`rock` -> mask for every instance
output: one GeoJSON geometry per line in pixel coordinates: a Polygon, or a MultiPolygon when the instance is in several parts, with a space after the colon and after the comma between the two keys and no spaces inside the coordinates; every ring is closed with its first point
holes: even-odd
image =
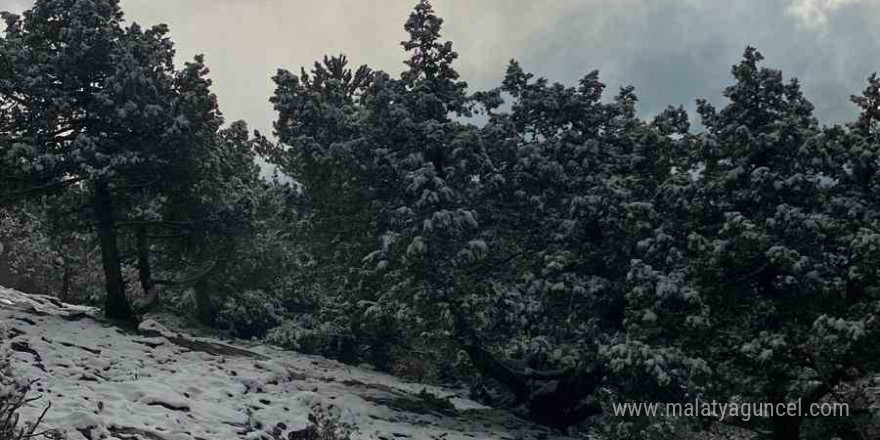
{"type": "Polygon", "coordinates": [[[17,352],[26,353],[32,355],[36,361],[41,363],[42,359],[39,353],[28,344],[28,342],[22,341],[14,341],[9,345],[12,350],[17,352]]]}
{"type": "Polygon", "coordinates": [[[142,336],[149,338],[159,337],[174,338],[176,335],[161,324],[152,319],[148,319],[141,322],[138,327],[138,330],[142,336]]]}

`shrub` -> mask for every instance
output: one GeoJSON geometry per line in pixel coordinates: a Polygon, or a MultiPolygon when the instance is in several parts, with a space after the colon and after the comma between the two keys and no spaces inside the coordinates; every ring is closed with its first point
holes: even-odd
{"type": "Polygon", "coordinates": [[[218,327],[232,332],[234,336],[241,338],[263,338],[270,329],[277,327],[283,321],[284,308],[276,298],[261,290],[251,290],[238,295],[232,295],[228,296],[220,309],[217,319],[218,327]]]}
{"type": "Polygon", "coordinates": [[[287,349],[293,350],[306,354],[320,355],[344,361],[354,357],[355,345],[353,336],[345,329],[331,323],[321,322],[311,315],[304,314],[288,318],[279,326],[270,330],[266,336],[266,342],[287,349]]]}
{"type": "MultiPolygon", "coordinates": [[[[304,429],[297,431],[293,431],[288,434],[288,440],[350,440],[352,435],[356,430],[353,426],[340,421],[339,416],[331,413],[328,409],[318,406],[310,413],[308,417],[310,425],[304,429]]],[[[280,440],[279,436],[275,437],[280,440]]]]}

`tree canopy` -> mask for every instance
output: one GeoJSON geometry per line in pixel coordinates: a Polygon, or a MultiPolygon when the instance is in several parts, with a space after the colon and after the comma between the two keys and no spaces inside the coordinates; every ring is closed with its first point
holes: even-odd
{"type": "Polygon", "coordinates": [[[429,366],[436,381],[467,382],[475,397],[554,428],[588,427],[609,438],[679,438],[734,426],[757,439],[862,438],[864,423],[877,415],[859,406],[851,418],[828,420],[799,415],[749,420],[703,416],[691,420],[620,418],[609,411],[615,403],[638,401],[816,402],[868,400],[880,356],[877,343],[880,285],[880,77],[872,74],[863,93],[851,98],[861,115],[849,125],[821,125],[798,81],[764,65],[760,51],[749,46],[735,66],[720,109],[698,99],[695,128],[684,107],[669,107],[650,119],[639,114],[636,90],[629,85],[609,94],[597,71],[588,72],[573,86],[550,82],[511,60],[497,89],[473,91],[456,71],[457,51],[442,37],[443,23],[428,0],[420,0],[405,23],[404,66],[400,75],[351,64],[345,55],[327,56],[296,74],[280,68],[274,76],[275,142],[237,122],[225,126],[202,55],[177,68],[167,26],[126,25],[116,0],[40,0],[20,17],[5,13],[6,29],[0,39],[0,186],[0,238],[30,249],[13,264],[46,266],[47,276],[84,284],[95,277],[68,278],[72,267],[97,266],[89,247],[99,248],[108,317],[124,320],[131,314],[125,283],[137,279],[148,299],[164,286],[205,324],[229,328],[236,336],[265,336],[278,344],[394,371],[429,366]],[[277,169],[274,179],[261,179],[257,155],[277,169]]]}

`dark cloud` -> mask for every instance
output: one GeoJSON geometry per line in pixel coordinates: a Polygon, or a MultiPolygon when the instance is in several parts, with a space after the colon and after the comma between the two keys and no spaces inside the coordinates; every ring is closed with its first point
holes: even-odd
{"type": "MultiPolygon", "coordinates": [[[[783,70],[787,76],[798,76],[824,122],[840,122],[852,119],[855,113],[847,97],[862,90],[865,78],[880,66],[880,2],[868,0],[510,0],[503,1],[435,0],[435,7],[446,20],[444,36],[453,41],[461,55],[458,68],[474,89],[498,86],[509,58],[517,58],[527,70],[553,80],[573,84],[588,71],[599,69],[612,94],[621,85],[632,84],[637,88],[642,114],[651,115],[668,105],[684,104],[693,109],[694,98],[705,97],[721,105],[721,90],[731,82],[730,69],[739,59],[746,44],[758,47],[767,58],[765,65],[783,70]]],[[[179,63],[197,53],[206,53],[224,113],[228,119],[244,119],[262,131],[269,131],[274,115],[267,98],[273,92],[270,78],[279,66],[295,71],[326,54],[345,52],[354,63],[364,63],[394,73],[401,71],[404,55],[398,43],[405,37],[402,27],[413,2],[397,0],[334,0],[326,2],[296,0],[122,0],[129,20],[143,24],[168,23],[178,47],[179,63]]],[[[20,9],[30,2],[15,0],[0,0],[0,9],[20,9]]]]}
{"type": "Polygon", "coordinates": [[[880,67],[879,11],[877,3],[828,1],[831,6],[806,18],[792,11],[793,4],[820,2],[793,2],[789,0],[624,0],[613,2],[588,2],[582,7],[570,10],[547,25],[542,34],[525,46],[520,60],[529,70],[570,83],[593,68],[601,69],[604,80],[611,86],[634,85],[641,100],[641,111],[651,115],[668,105],[686,104],[692,109],[694,98],[703,97],[722,104],[721,91],[732,82],[730,71],[747,45],[757,46],[766,57],[765,66],[782,69],[787,77],[796,76],[802,81],[807,95],[816,103],[818,115],[826,122],[839,122],[853,119],[854,111],[848,100],[849,95],[860,91],[867,76],[880,67]]]}

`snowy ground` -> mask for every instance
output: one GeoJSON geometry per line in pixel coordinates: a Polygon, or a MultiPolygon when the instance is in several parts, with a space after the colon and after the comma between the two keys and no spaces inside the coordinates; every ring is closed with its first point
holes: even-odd
{"type": "Polygon", "coordinates": [[[561,439],[548,430],[528,424],[504,412],[483,407],[452,390],[406,382],[394,377],[320,358],[264,346],[236,348],[216,340],[173,333],[151,319],[142,323],[139,334],[131,334],[92,318],[93,310],[59,303],[54,298],[31,295],[0,287],[0,322],[12,336],[11,345],[17,373],[39,381],[35,391],[44,397],[26,410],[25,419],[35,418],[50,401],[51,407],[45,418],[45,427],[63,429],[71,439],[180,440],[272,439],[273,430],[281,439],[308,426],[307,416],[320,407],[357,427],[353,439],[446,439],[561,439]],[[434,397],[450,401],[455,409],[443,407],[434,397]]]}

